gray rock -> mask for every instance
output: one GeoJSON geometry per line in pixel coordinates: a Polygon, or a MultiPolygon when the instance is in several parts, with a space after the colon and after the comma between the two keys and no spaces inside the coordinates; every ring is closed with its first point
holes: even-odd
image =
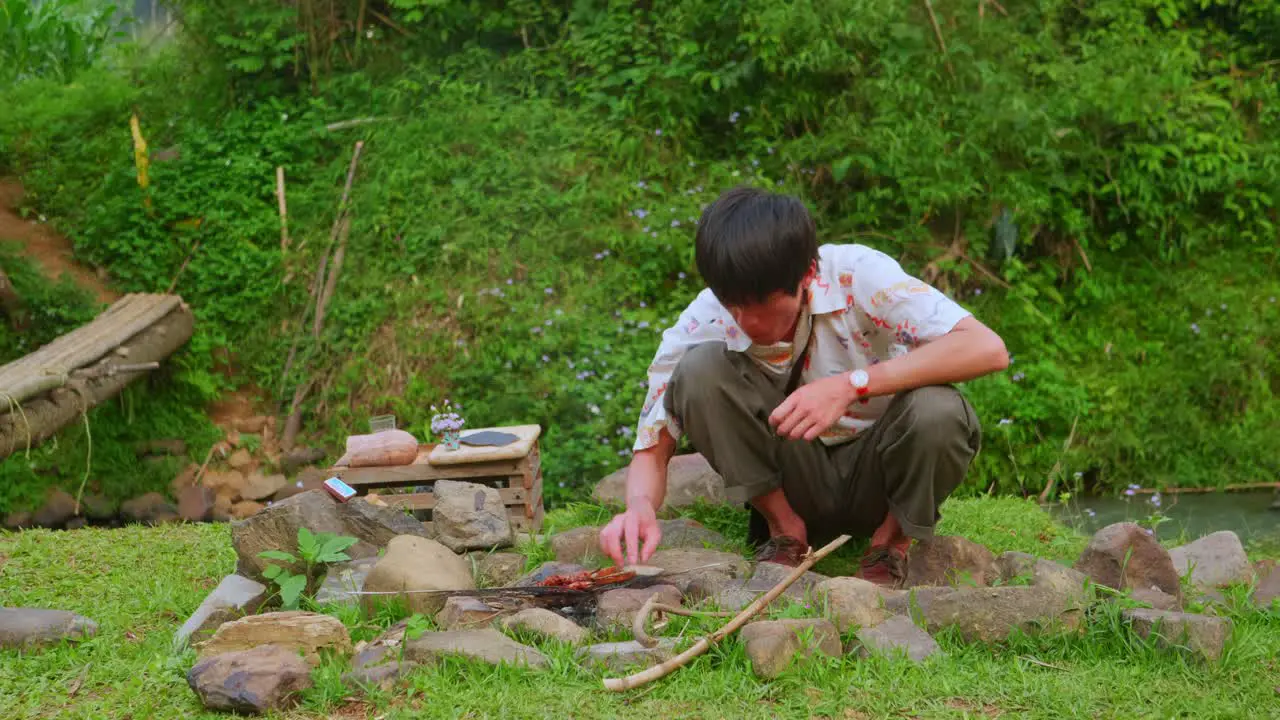
{"type": "MultiPolygon", "coordinates": [[[[237,572],[251,579],[264,580],[262,572],[267,565],[283,563],[258,557],[258,553],[265,550],[282,550],[297,555],[297,532],[299,527],[306,527],[313,532],[327,532],[356,538],[357,542],[345,551],[352,559],[373,557],[395,537],[402,535],[426,537],[427,533],[422,524],[401,510],[375,505],[359,497],[341,504],[322,491],[308,491],[274,504],[241,521],[233,522],[231,527],[232,541],[238,556],[237,572]]],[[[305,570],[300,563],[287,568],[292,572],[299,573],[305,570]]]]}
{"type": "Polygon", "coordinates": [[[568,619],[544,608],[527,608],[500,620],[500,625],[505,629],[526,631],[570,645],[578,645],[586,641],[590,635],[589,631],[568,619]]]}
{"type": "Polygon", "coordinates": [[[548,659],[536,649],[519,644],[496,630],[488,629],[456,630],[441,632],[428,632],[415,639],[408,639],[405,643],[405,657],[413,662],[433,662],[443,657],[452,655],[493,664],[509,664],[541,669],[549,663],[548,659]]]}
{"type": "Polygon", "coordinates": [[[485,587],[499,587],[504,586],[518,579],[524,569],[526,562],[525,556],[519,553],[501,552],[474,552],[469,554],[474,566],[473,572],[478,586],[485,587]]]}
{"type": "Polygon", "coordinates": [[[93,620],[69,611],[21,607],[0,607],[0,649],[31,649],[55,645],[64,641],[76,642],[97,635],[98,627],[93,620]]]}
{"type": "Polygon", "coordinates": [[[815,587],[815,596],[824,604],[827,615],[832,618],[836,628],[843,633],[856,626],[864,628],[874,626],[883,622],[888,615],[888,611],[884,608],[884,595],[880,587],[868,581],[853,577],[838,577],[826,580],[815,587]]]}
{"type": "Polygon", "coordinates": [[[234,469],[244,472],[248,470],[254,463],[251,455],[246,448],[239,448],[227,459],[227,465],[234,469]]]}
{"type": "Polygon", "coordinates": [[[412,665],[408,663],[402,663],[393,660],[383,663],[355,668],[341,675],[344,684],[366,687],[374,687],[384,690],[390,690],[395,684],[408,670],[412,665]]]}
{"type": "Polygon", "coordinates": [[[905,616],[895,615],[874,626],[861,628],[856,635],[857,652],[865,658],[873,654],[904,654],[909,660],[919,663],[932,656],[943,654],[937,642],[926,632],[905,616]]]}
{"type": "Polygon", "coordinates": [[[907,616],[916,621],[923,621],[928,609],[936,598],[952,594],[957,589],[947,586],[923,586],[900,591],[885,590],[882,595],[886,612],[891,615],[900,615],[907,616]]]}
{"type": "MultiPolygon", "coordinates": [[[[745,585],[746,589],[761,593],[767,592],[782,582],[793,572],[794,568],[779,563],[769,562],[760,562],[755,565],[750,578],[745,585]]],[[[782,595],[801,603],[811,603],[815,596],[815,591],[818,586],[829,579],[827,576],[808,571],[786,589],[782,595]]]]}
{"type": "Polygon", "coordinates": [[[1232,633],[1233,622],[1228,618],[1142,608],[1125,610],[1122,615],[1139,636],[1149,639],[1154,636],[1157,647],[1187,650],[1211,661],[1218,659],[1232,633]]]}
{"type": "Polygon", "coordinates": [[[1097,532],[1074,565],[1075,569],[1089,576],[1095,583],[1117,590],[1154,587],[1174,597],[1181,597],[1180,580],[1169,554],[1148,531],[1135,523],[1127,522],[1108,525],[1097,532]]]}
{"type": "Polygon", "coordinates": [[[32,516],[32,522],[38,527],[54,529],[61,527],[76,514],[76,501],[71,495],[60,489],[53,489],[48,492],[45,502],[32,516]]]}
{"type": "Polygon", "coordinates": [[[438,480],[432,488],[437,501],[432,512],[432,521],[439,540],[455,552],[462,552],[468,550],[510,546],[514,540],[511,524],[500,494],[496,488],[469,482],[450,480],[438,480]]]}
{"type": "Polygon", "coordinates": [[[1190,575],[1191,583],[1200,588],[1220,587],[1234,583],[1248,584],[1253,581],[1253,570],[1238,535],[1231,531],[1217,531],[1187,544],[1169,551],[1173,566],[1180,576],[1190,575]]]}
{"type": "Polygon", "coordinates": [[[175,652],[180,650],[189,642],[199,642],[208,638],[223,624],[257,612],[267,597],[268,591],[265,585],[238,575],[226,575],[175,634],[173,643],[175,652]]]}
{"type": "MultiPolygon", "coordinates": [[[[673,456],[668,466],[668,481],[662,509],[691,506],[701,501],[713,504],[720,504],[726,501],[725,485],[722,477],[713,470],[701,454],[689,454],[673,456]]],[[[627,469],[624,467],[605,477],[597,485],[593,492],[593,498],[602,504],[625,505],[625,484],[627,469]]]]}
{"type": "Polygon", "coordinates": [[[605,557],[599,547],[599,536],[600,528],[587,526],[572,529],[550,536],[550,542],[557,562],[587,565],[594,565],[605,557]]]}
{"type": "MultiPolygon", "coordinates": [[[[394,538],[388,543],[386,553],[376,564],[365,579],[363,590],[367,592],[436,591],[469,590],[476,588],[468,563],[439,542],[412,535],[402,535],[394,538]]],[[[412,592],[401,595],[364,595],[362,604],[369,610],[390,598],[402,598],[411,611],[431,615],[443,607],[445,599],[436,595],[420,592],[412,592]]]]}
{"type": "Polygon", "coordinates": [[[151,492],[124,502],[121,507],[121,514],[126,522],[151,525],[156,525],[179,520],[177,509],[158,492],[151,492]]]}
{"type": "Polygon", "coordinates": [[[346,562],[330,565],[320,586],[317,590],[314,599],[320,606],[329,604],[355,606],[360,604],[360,596],[353,594],[363,590],[365,581],[379,559],[375,557],[366,557],[346,562]]]}
{"type": "Polygon", "coordinates": [[[708,548],[715,549],[723,547],[727,544],[726,538],[719,533],[709,529],[691,518],[677,518],[669,520],[660,520],[659,523],[662,537],[658,549],[673,549],[682,548],[697,549],[708,548]]]}
{"type": "Polygon", "coordinates": [[[938,536],[915,543],[908,553],[908,569],[906,583],[908,587],[922,586],[965,585],[986,586],[998,575],[993,554],[986,547],[959,536],[938,536]]]}
{"type": "Polygon", "coordinates": [[[99,522],[109,520],[115,517],[116,507],[114,502],[100,494],[90,494],[82,497],[81,508],[81,514],[91,520],[99,522]]]}
{"type": "Polygon", "coordinates": [[[936,596],[920,606],[930,632],[935,632],[945,627],[956,626],[967,641],[996,642],[1004,640],[1016,629],[1029,635],[1047,629],[1077,629],[1082,622],[1083,609],[1076,599],[1048,588],[1029,586],[1006,586],[985,588],[956,588],[952,592],[936,596]]]}
{"type": "Polygon", "coordinates": [[[601,628],[630,628],[637,612],[650,596],[658,596],[657,602],[669,606],[679,606],[681,602],[681,595],[678,589],[670,585],[657,585],[647,588],[624,588],[608,590],[600,594],[597,604],[596,619],[601,628]]]}
{"type": "Polygon", "coordinates": [[[67,521],[63,528],[66,530],[75,530],[80,529],[88,525],[87,519],[81,516],[76,516],[67,521]]]}
{"type": "Polygon", "coordinates": [[[216,710],[255,714],[290,708],[297,704],[301,692],[312,686],[311,666],[291,649],[274,645],[264,645],[249,649],[229,652],[206,658],[196,663],[187,674],[188,683],[206,707],[216,710]]]}
{"type": "Polygon", "coordinates": [[[548,561],[521,577],[513,583],[512,587],[532,587],[552,576],[578,573],[586,569],[582,565],[552,561],[548,561]]]}
{"type": "Polygon", "coordinates": [[[1275,599],[1280,597],[1280,569],[1274,561],[1261,561],[1255,567],[1257,582],[1251,597],[1253,603],[1262,608],[1269,608],[1275,599]]]}
{"type": "Polygon", "coordinates": [[[323,483],[328,478],[327,474],[314,468],[309,468],[302,471],[293,479],[280,488],[272,497],[273,502],[278,502],[308,491],[315,490],[325,492],[323,483]]]}
{"type": "Polygon", "coordinates": [[[210,518],[216,498],[214,489],[199,485],[184,487],[178,498],[177,513],[185,520],[192,522],[201,522],[210,518]]]}
{"type": "Polygon", "coordinates": [[[445,630],[451,630],[474,629],[490,625],[494,620],[507,613],[507,611],[491,606],[476,598],[467,596],[453,596],[447,598],[441,610],[437,613],[435,618],[437,626],[445,630]]]}
{"type": "Polygon", "coordinates": [[[1087,592],[1088,577],[1079,571],[1055,562],[1023,553],[1013,552],[1005,552],[997,559],[996,564],[1002,581],[1009,582],[1017,578],[1029,578],[1031,586],[1048,587],[1056,591],[1078,598],[1083,598],[1087,592]]]}
{"type": "Polygon", "coordinates": [[[832,623],[824,619],[786,619],[782,620],[767,620],[748,623],[739,631],[756,676],[764,678],[775,678],[789,667],[795,659],[821,654],[833,657],[839,657],[842,649],[839,635],[832,623]]]}
{"type": "Polygon", "coordinates": [[[673,584],[683,593],[696,600],[708,596],[713,588],[722,586],[732,579],[747,579],[751,573],[751,564],[738,554],[706,549],[668,549],[656,551],[648,561],[649,565],[662,568],[670,577],[664,577],[664,581],[673,584]]]}
{"type": "Polygon", "coordinates": [[[1150,605],[1152,608],[1160,610],[1180,610],[1180,604],[1178,599],[1163,592],[1157,588],[1152,587],[1150,588],[1138,588],[1131,591],[1130,595],[1133,600],[1150,605]]]}
{"type": "Polygon", "coordinates": [[[600,666],[613,673],[622,673],[654,666],[674,657],[677,644],[676,638],[658,638],[657,645],[652,648],[647,648],[635,641],[615,642],[595,644],[580,648],[574,655],[581,664],[600,666]]]}
{"type": "Polygon", "coordinates": [[[309,664],[319,665],[321,650],[343,655],[350,653],[352,646],[347,628],[337,618],[319,613],[300,611],[279,611],[248,616],[225,623],[218,627],[211,638],[197,646],[200,660],[225,653],[248,649],[264,645],[278,645],[303,654],[309,664]]]}
{"type": "Polygon", "coordinates": [[[242,498],[246,500],[263,501],[274,496],[279,491],[289,484],[284,474],[264,475],[258,472],[254,472],[248,478],[240,494],[242,498]]]}
{"type": "Polygon", "coordinates": [[[290,475],[302,467],[320,462],[325,456],[324,450],[316,448],[296,448],[285,453],[280,462],[280,467],[285,474],[290,475]]]}

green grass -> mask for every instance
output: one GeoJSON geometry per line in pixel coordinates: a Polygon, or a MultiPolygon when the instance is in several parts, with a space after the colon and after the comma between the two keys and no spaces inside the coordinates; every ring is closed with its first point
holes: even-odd
{"type": "MultiPolygon", "coordinates": [[[[602,690],[603,673],[578,667],[569,648],[543,645],[552,667],[539,673],[452,660],[416,672],[396,692],[363,694],[342,684],[343,662],[331,659],[315,671],[316,685],[287,717],[491,717],[821,717],[844,718],[881,717],[962,718],[1003,714],[1030,717],[1258,717],[1275,704],[1275,687],[1280,684],[1280,611],[1233,611],[1236,637],[1220,664],[1210,667],[1144,646],[1118,623],[1117,608],[1106,608],[1082,636],[1017,637],[1001,648],[966,644],[947,631],[937,637],[947,655],[920,667],[887,659],[860,660],[850,657],[809,662],[768,683],[755,678],[738,640],[732,639],[668,678],[631,693],[615,695],[602,690]]],[[[184,681],[195,652],[171,653],[171,634],[235,562],[226,525],[178,525],[158,528],[91,529],[68,533],[37,531],[0,535],[0,605],[57,607],[83,613],[100,623],[99,636],[80,644],[27,654],[0,653],[0,718],[174,718],[225,717],[204,711],[184,681]],[[73,697],[68,690],[83,676],[73,697]]],[[[1070,561],[1086,540],[1053,522],[1032,503],[1009,499],[962,499],[947,503],[941,532],[964,534],[998,552],[1018,549],[1070,561]]],[[[394,613],[368,619],[346,610],[337,614],[352,631],[353,640],[370,639],[395,619],[394,613]]],[[[550,514],[548,530],[608,518],[608,510],[579,505],[550,514]]],[[[663,634],[694,637],[718,625],[719,619],[678,619],[663,634]]],[[[731,531],[736,510],[702,507],[687,512],[731,531]]],[[[855,555],[827,559],[819,569],[834,574],[855,555]]],[[[525,546],[532,563],[546,557],[540,545],[525,546]]],[[[792,605],[774,612],[795,617],[802,609],[792,605]]]]}

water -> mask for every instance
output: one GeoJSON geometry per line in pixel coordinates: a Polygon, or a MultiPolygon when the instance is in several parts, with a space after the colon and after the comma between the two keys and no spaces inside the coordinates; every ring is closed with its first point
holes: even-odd
{"type": "MultiPolygon", "coordinates": [[[[1158,535],[1165,539],[1175,539],[1184,534],[1189,540],[1220,530],[1234,530],[1246,546],[1253,544],[1280,547],[1280,510],[1269,509],[1276,497],[1270,489],[1265,491],[1168,494],[1161,495],[1160,512],[1170,519],[1159,526],[1158,535]]],[[[1090,535],[1102,527],[1116,522],[1144,520],[1158,509],[1149,503],[1149,496],[1138,495],[1134,497],[1078,497],[1050,506],[1050,512],[1061,522],[1090,535]]]]}

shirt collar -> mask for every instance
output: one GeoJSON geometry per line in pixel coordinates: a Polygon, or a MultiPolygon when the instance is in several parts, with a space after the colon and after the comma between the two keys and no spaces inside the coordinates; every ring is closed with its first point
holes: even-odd
{"type": "Polygon", "coordinates": [[[818,262],[818,271],[809,286],[810,292],[809,309],[814,314],[825,314],[847,310],[852,303],[852,296],[844,287],[840,285],[830,268],[830,263],[826,262],[820,258],[818,262]]]}

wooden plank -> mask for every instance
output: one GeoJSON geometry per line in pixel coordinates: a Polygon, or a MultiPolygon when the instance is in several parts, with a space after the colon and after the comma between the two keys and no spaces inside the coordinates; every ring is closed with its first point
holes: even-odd
{"type": "MultiPolygon", "coordinates": [[[[405,507],[417,510],[428,510],[433,509],[437,501],[434,493],[402,493],[398,494],[380,494],[379,498],[389,505],[405,507]]],[[[524,509],[529,503],[529,491],[522,487],[517,486],[497,489],[505,506],[516,506],[524,509]]]]}
{"type": "Polygon", "coordinates": [[[453,466],[434,466],[426,462],[425,458],[433,445],[424,445],[414,463],[402,466],[340,467],[330,468],[329,473],[340,478],[353,487],[397,487],[421,484],[440,479],[465,479],[498,478],[504,479],[521,473],[523,460],[509,460],[453,466]]]}
{"type": "Polygon", "coordinates": [[[464,439],[468,434],[487,430],[514,434],[519,438],[506,446],[470,446],[463,444],[456,450],[449,450],[441,445],[432,450],[428,459],[431,464],[440,466],[466,464],[511,459],[517,460],[527,456],[539,437],[541,430],[539,424],[528,425],[508,426],[474,429],[462,435],[464,439]]]}

